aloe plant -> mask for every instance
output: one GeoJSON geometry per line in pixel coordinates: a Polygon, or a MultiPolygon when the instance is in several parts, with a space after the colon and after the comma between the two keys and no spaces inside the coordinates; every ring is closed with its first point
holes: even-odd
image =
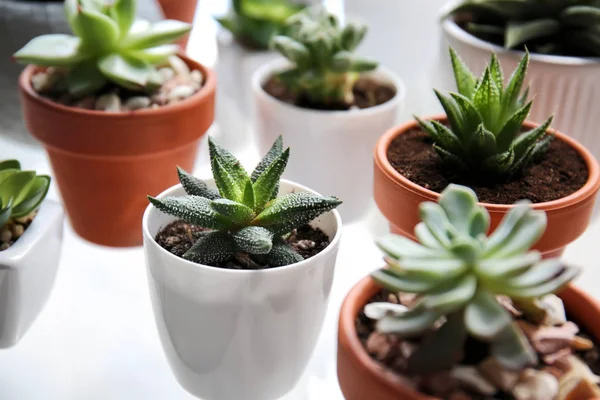
{"type": "Polygon", "coordinates": [[[268,49],[272,37],[285,31],[285,20],[304,8],[305,7],[287,0],[233,0],[231,9],[228,15],[216,19],[221,25],[221,26],[231,32],[239,43],[251,49],[262,50],[268,49]]]}
{"type": "Polygon", "coordinates": [[[600,2],[595,0],[467,0],[455,6],[448,14],[459,21],[466,21],[465,28],[471,33],[483,39],[501,43],[507,48],[512,49],[527,47],[537,53],[548,54],[600,57],[600,2]]]}
{"type": "Polygon", "coordinates": [[[22,171],[19,161],[15,160],[5,160],[0,163],[0,229],[13,218],[17,218],[25,216],[37,209],[45,197],[48,191],[50,182],[50,177],[45,175],[37,175],[35,171],[22,171]]]}
{"type": "Polygon", "coordinates": [[[477,79],[454,51],[450,49],[451,60],[458,92],[447,95],[434,91],[447,115],[449,127],[436,121],[427,121],[416,118],[420,125],[434,140],[434,148],[444,163],[450,168],[465,174],[491,181],[501,181],[519,173],[547,150],[554,136],[547,132],[552,121],[552,116],[537,127],[527,132],[522,133],[523,124],[531,109],[533,102],[527,100],[529,89],[522,92],[529,61],[529,54],[526,52],[505,86],[501,64],[494,53],[481,78],[477,79]]]}
{"type": "Polygon", "coordinates": [[[149,196],[150,202],[159,210],[188,222],[208,229],[182,257],[188,260],[207,265],[215,266],[234,259],[243,260],[238,254],[247,255],[252,259],[246,267],[255,263],[276,267],[298,262],[304,259],[285,241],[285,236],[295,229],[305,225],[320,215],[337,207],[342,202],[335,197],[324,197],[306,192],[296,192],[278,196],[280,178],[287,164],[290,152],[289,148],[283,150],[282,141],[280,136],[250,176],[232,154],[209,138],[209,149],[213,176],[218,190],[211,189],[206,183],[179,169],[180,182],[188,195],[158,199],[149,196]]]}
{"type": "Polygon", "coordinates": [[[13,56],[18,62],[48,67],[67,68],[66,86],[69,93],[76,96],[92,93],[104,87],[109,81],[129,90],[141,90],[155,88],[162,84],[162,78],[155,68],[177,53],[178,46],[170,43],[189,32],[191,25],[173,20],[164,20],[153,24],[140,20],[134,22],[136,10],[136,0],[65,0],[65,9],[68,21],[74,35],[58,34],[48,34],[34,38],[13,56]]]}
{"type": "Polygon", "coordinates": [[[509,312],[498,302],[497,295],[506,296],[522,304],[534,303],[537,299],[557,291],[577,276],[579,270],[562,264],[559,259],[541,260],[540,252],[528,250],[542,235],[546,226],[546,212],[533,210],[527,201],[515,205],[492,234],[488,236],[490,217],[486,209],[477,204],[477,195],[467,187],[450,185],[442,193],[438,203],[425,202],[420,205],[421,222],[415,228],[416,242],[400,236],[389,236],[379,241],[378,245],[386,255],[387,267],[372,273],[373,278],[384,287],[394,292],[416,293],[418,301],[409,309],[390,303],[371,303],[365,307],[366,315],[377,320],[376,331],[407,337],[423,335],[445,319],[445,323],[429,337],[426,346],[421,346],[408,360],[409,371],[417,373],[429,372],[451,367],[461,353],[468,335],[489,343],[492,356],[508,369],[517,370],[536,363],[536,354],[509,312]]]}
{"type": "Polygon", "coordinates": [[[291,91],[300,97],[305,96],[314,104],[323,105],[351,105],[353,101],[353,87],[362,72],[373,70],[379,66],[376,62],[355,56],[353,52],[362,41],[367,31],[367,27],[351,24],[341,27],[336,17],[321,7],[316,6],[307,8],[291,17],[285,22],[288,30],[286,35],[275,36],[272,40],[272,46],[293,64],[293,67],[279,73],[275,77],[291,91]]]}

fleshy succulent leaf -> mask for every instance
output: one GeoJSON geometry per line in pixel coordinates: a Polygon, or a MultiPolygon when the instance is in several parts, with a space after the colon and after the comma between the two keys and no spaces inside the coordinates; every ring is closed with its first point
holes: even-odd
{"type": "Polygon", "coordinates": [[[184,259],[200,264],[214,266],[229,260],[235,255],[236,248],[232,237],[223,232],[215,231],[201,236],[195,243],[183,256],[184,259]]]}
{"type": "Polygon", "coordinates": [[[479,289],[465,310],[465,324],[468,331],[471,335],[479,339],[491,341],[503,332],[506,328],[512,324],[512,319],[510,315],[489,292],[488,292],[479,289]]]}
{"type": "Polygon", "coordinates": [[[44,66],[73,66],[86,57],[80,51],[80,38],[64,34],[50,34],[48,35],[40,36],[33,39],[21,49],[13,55],[14,59],[21,63],[26,63],[44,66]]]}
{"type": "Polygon", "coordinates": [[[256,180],[253,185],[254,191],[254,205],[256,210],[262,210],[268,202],[272,199],[274,191],[278,188],[281,177],[286,167],[289,157],[290,151],[289,147],[273,160],[265,169],[256,180]]]}
{"type": "Polygon", "coordinates": [[[230,228],[232,224],[230,220],[216,212],[211,206],[211,201],[205,198],[197,196],[167,197],[160,199],[148,196],[150,202],[159,210],[163,212],[179,218],[189,223],[212,229],[226,229],[230,228]]]}
{"type": "Polygon", "coordinates": [[[245,205],[225,198],[221,198],[212,201],[210,204],[213,210],[231,221],[234,225],[245,225],[250,223],[255,215],[253,210],[245,205]]]}
{"type": "Polygon", "coordinates": [[[386,333],[392,333],[401,337],[408,338],[419,335],[420,334],[432,326],[440,317],[440,315],[434,311],[428,310],[421,307],[418,307],[397,316],[387,316],[379,320],[376,325],[377,332],[386,333]]]}
{"type": "Polygon", "coordinates": [[[209,188],[207,184],[203,181],[186,172],[186,171],[179,167],[178,166],[177,170],[180,182],[188,195],[193,195],[197,196],[204,197],[210,200],[215,200],[221,198],[219,194],[215,189],[209,188]]]}
{"type": "Polygon", "coordinates": [[[458,92],[462,95],[468,98],[471,98],[477,84],[477,79],[465,64],[451,47],[449,50],[452,65],[456,79],[456,83],[458,92]]]}
{"type": "Polygon", "coordinates": [[[191,29],[191,25],[183,22],[172,20],[163,20],[153,24],[146,30],[142,32],[130,35],[124,42],[123,46],[128,49],[142,49],[166,44],[170,43],[188,33],[191,29]]]}
{"type": "Polygon", "coordinates": [[[98,62],[98,68],[107,78],[123,87],[134,90],[138,90],[147,85],[151,72],[149,65],[137,59],[128,58],[114,53],[102,58],[98,62]]]}
{"type": "Polygon", "coordinates": [[[251,254],[267,254],[271,252],[273,246],[272,243],[274,234],[266,228],[254,226],[248,226],[233,233],[232,236],[234,242],[239,250],[251,254]]]}
{"type": "Polygon", "coordinates": [[[526,337],[519,327],[513,322],[504,330],[500,336],[492,343],[491,350],[492,355],[501,365],[510,370],[520,370],[528,366],[533,365],[537,362],[537,355],[531,346],[528,342],[526,337]]]}
{"type": "Polygon", "coordinates": [[[137,4],[137,0],[116,0],[110,7],[109,12],[111,16],[117,23],[121,34],[120,39],[124,38],[129,31],[132,25],[135,18],[135,13],[137,4]]]}
{"type": "Polygon", "coordinates": [[[266,264],[275,267],[283,266],[292,264],[303,261],[304,259],[301,255],[294,251],[294,250],[289,244],[281,242],[273,244],[271,251],[266,255],[264,259],[266,264]]]}

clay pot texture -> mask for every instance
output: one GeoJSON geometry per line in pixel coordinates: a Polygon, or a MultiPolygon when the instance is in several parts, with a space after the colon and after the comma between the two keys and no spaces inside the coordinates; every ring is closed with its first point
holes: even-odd
{"type": "MultiPolygon", "coordinates": [[[[356,330],[355,321],[359,313],[371,298],[381,289],[371,277],[366,277],[354,286],[345,299],[340,312],[338,331],[337,371],[339,383],[346,400],[364,400],[368,399],[387,400],[437,400],[436,398],[419,393],[410,387],[403,377],[386,368],[371,358],[360,341],[356,330]]],[[[584,328],[594,337],[596,341],[600,340],[600,324],[596,323],[600,318],[600,304],[582,291],[571,285],[564,289],[559,295],[563,301],[569,318],[584,328]]]]}
{"type": "MultiPolygon", "coordinates": [[[[426,201],[438,201],[440,194],[422,187],[406,178],[394,169],[387,158],[387,151],[392,141],[400,135],[418,127],[417,122],[410,122],[387,131],[380,139],[375,149],[374,197],[379,209],[389,222],[392,232],[415,240],[414,228],[420,220],[418,209],[420,203],[426,201]]],[[[533,204],[533,208],[546,211],[548,219],[547,228],[543,236],[534,247],[546,257],[560,256],[567,245],[579,237],[586,229],[590,221],[596,196],[600,187],[600,168],[597,161],[589,151],[573,139],[559,132],[556,132],[555,140],[565,141],[579,153],[587,165],[589,176],[585,185],[577,191],[566,197],[548,202],[533,204]]],[[[507,212],[511,209],[512,205],[480,203],[490,213],[491,219],[490,231],[494,230],[507,212]]],[[[525,121],[524,127],[530,129],[538,125],[525,121]]],[[[431,118],[443,122],[447,121],[445,115],[431,118]]]]}
{"type": "MultiPolygon", "coordinates": [[[[197,5],[197,0],[157,0],[160,6],[166,19],[171,19],[193,24],[197,5]]],[[[186,46],[190,35],[188,34],[176,42],[184,48],[186,46]]]]}
{"type": "Polygon", "coordinates": [[[158,108],[116,113],[79,109],[62,105],[41,96],[32,88],[30,80],[37,67],[28,66],[21,74],[19,83],[24,117],[28,129],[45,147],[68,215],[77,234],[89,241],[102,245],[119,247],[142,245],[142,234],[140,227],[143,213],[148,204],[146,195],[155,195],[178,182],[176,165],[191,171],[195,161],[200,139],[206,132],[213,122],[216,78],[211,70],[187,58],[182,57],[191,68],[200,70],[205,76],[204,85],[198,93],[178,103],[158,108]]]}

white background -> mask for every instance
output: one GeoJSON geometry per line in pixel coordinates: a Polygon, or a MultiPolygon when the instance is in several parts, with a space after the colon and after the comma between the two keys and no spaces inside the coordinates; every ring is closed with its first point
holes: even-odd
{"type": "MultiPolygon", "coordinates": [[[[93,245],[78,238],[66,222],[62,261],[53,293],[46,307],[29,332],[15,348],[0,351],[0,400],[135,400],[158,399],[178,400],[193,399],[176,382],[170,371],[160,345],[149,301],[142,248],[112,249],[93,245]]],[[[345,227],[327,318],[313,358],[301,382],[285,399],[342,399],[337,383],[335,368],[337,314],[344,296],[355,282],[382,264],[379,253],[373,246],[373,238],[385,232],[385,221],[374,208],[366,221],[345,227]]],[[[197,19],[188,51],[192,56],[209,65],[213,65],[217,55],[215,40],[216,26],[210,16],[223,13],[227,9],[226,0],[201,0],[197,19]]],[[[577,283],[596,295],[600,281],[597,251],[600,224],[596,223],[582,238],[568,248],[565,259],[586,268],[577,283]]],[[[34,168],[41,172],[51,172],[46,158],[41,148],[26,145],[0,136],[0,159],[19,158],[26,169],[34,168]]],[[[437,113],[438,107],[428,98],[415,103],[408,102],[406,116],[416,110],[423,113],[437,113]]],[[[438,0],[395,0],[402,1],[436,14],[438,0]]],[[[399,28],[408,39],[419,31],[419,20],[399,28]]],[[[250,168],[257,156],[251,147],[240,156],[250,168]]],[[[208,171],[206,159],[200,158],[195,172],[203,177],[208,171]]],[[[340,12],[341,1],[328,1],[331,10],[340,12]]],[[[413,69],[436,68],[432,65],[412,65],[413,69]]],[[[54,186],[49,197],[57,199],[57,192],[54,186]]]]}

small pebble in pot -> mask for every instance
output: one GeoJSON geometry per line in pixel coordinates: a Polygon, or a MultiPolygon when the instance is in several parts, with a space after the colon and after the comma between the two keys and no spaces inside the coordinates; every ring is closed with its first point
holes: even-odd
{"type": "Polygon", "coordinates": [[[200,85],[202,84],[204,80],[204,76],[202,75],[201,71],[197,70],[193,70],[190,74],[190,77],[192,81],[200,85]]]}
{"type": "Polygon", "coordinates": [[[55,85],[57,81],[57,77],[56,74],[52,74],[48,72],[44,71],[45,72],[39,72],[33,75],[31,79],[31,84],[35,91],[39,93],[49,92],[55,85]]]}
{"type": "Polygon", "coordinates": [[[190,70],[186,63],[180,58],[174,55],[169,57],[168,61],[171,68],[172,68],[176,75],[180,75],[187,76],[190,74],[190,70]]]}
{"type": "Polygon", "coordinates": [[[90,96],[86,97],[85,97],[74,104],[74,107],[83,109],[87,109],[92,110],[95,108],[96,100],[94,97],[90,96]]]}
{"type": "Polygon", "coordinates": [[[12,238],[12,233],[9,228],[4,227],[0,232],[0,242],[4,243],[8,243],[12,238]]]}
{"type": "Polygon", "coordinates": [[[171,103],[179,101],[189,97],[195,93],[195,88],[185,85],[178,85],[169,92],[167,96],[168,102],[171,103]]]}
{"type": "Polygon", "coordinates": [[[296,243],[297,247],[303,250],[309,250],[315,247],[315,242],[310,240],[301,240],[296,243]]]}
{"type": "Polygon", "coordinates": [[[8,242],[10,243],[4,243],[0,244],[0,251],[3,251],[8,249],[12,244],[12,242],[8,242]]]}
{"type": "Polygon", "coordinates": [[[168,67],[163,67],[158,70],[159,73],[165,81],[167,81],[171,79],[175,76],[175,72],[172,68],[168,67]]]}
{"type": "Polygon", "coordinates": [[[150,98],[146,96],[135,96],[130,98],[126,101],[125,106],[128,110],[136,110],[146,108],[150,106],[151,102],[150,98]]]}
{"type": "Polygon", "coordinates": [[[114,93],[110,93],[99,96],[97,100],[96,99],[95,109],[110,112],[116,112],[120,111],[121,105],[121,101],[118,95],[114,93]]]}
{"type": "Polygon", "coordinates": [[[15,238],[19,238],[23,234],[25,229],[24,228],[22,225],[18,224],[14,224],[11,228],[12,236],[15,238]]]}

